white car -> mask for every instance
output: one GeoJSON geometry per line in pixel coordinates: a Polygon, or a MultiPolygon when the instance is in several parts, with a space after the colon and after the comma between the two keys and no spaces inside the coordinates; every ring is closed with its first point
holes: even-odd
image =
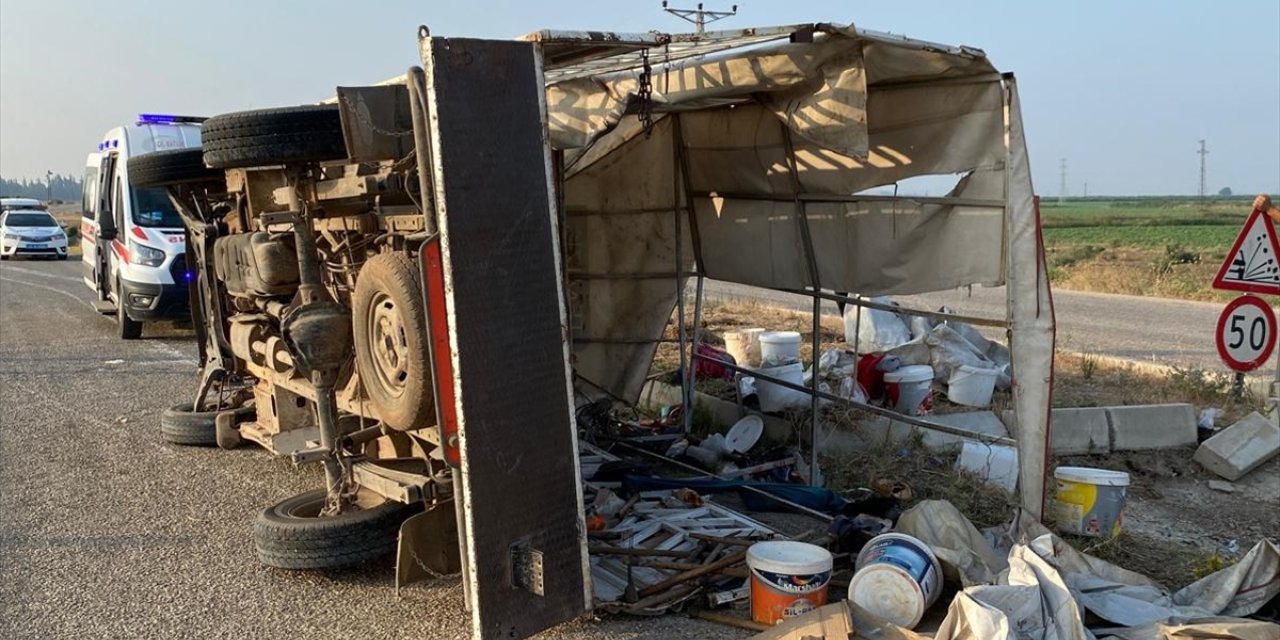
{"type": "Polygon", "coordinates": [[[68,240],[65,232],[59,224],[48,212],[39,210],[12,210],[4,213],[0,220],[0,259],[5,260],[17,255],[55,257],[60,260],[67,260],[68,240]]]}

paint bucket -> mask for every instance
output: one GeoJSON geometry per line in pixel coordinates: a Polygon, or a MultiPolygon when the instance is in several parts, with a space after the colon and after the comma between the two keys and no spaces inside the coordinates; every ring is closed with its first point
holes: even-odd
{"type": "Polygon", "coordinates": [[[952,374],[949,380],[947,393],[948,399],[954,403],[967,406],[983,408],[990,406],[995,385],[1000,369],[989,369],[976,367],[969,365],[961,365],[952,374]]]}
{"type": "Polygon", "coordinates": [[[912,629],[919,623],[926,610],[936,602],[941,590],[941,566],[929,547],[917,538],[899,533],[887,533],[873,538],[859,554],[855,565],[856,571],[850,583],[848,597],[849,601],[876,616],[906,629],[912,629]]]}
{"type": "Polygon", "coordinates": [[[726,333],[724,337],[726,350],[734,359],[739,366],[748,367],[759,366],[761,359],[761,348],[758,336],[766,331],[764,328],[749,328],[726,333]]]}
{"type": "Polygon", "coordinates": [[[801,334],[793,331],[767,331],[759,335],[761,362],[762,366],[778,366],[791,363],[799,362],[801,338],[801,334]]]}
{"type": "Polygon", "coordinates": [[[1055,470],[1056,492],[1053,505],[1058,532],[1095,537],[1113,536],[1119,533],[1122,526],[1127,487],[1130,483],[1129,473],[1084,467],[1059,467],[1055,470]]]}
{"type": "MultiPolygon", "coordinates": [[[[779,411],[791,407],[798,407],[805,406],[810,403],[810,397],[807,393],[779,385],[757,377],[755,383],[756,391],[761,410],[767,412],[779,411]]],[[[798,385],[803,385],[804,377],[804,367],[799,362],[782,366],[758,369],[759,373],[783,380],[798,385]]]]}
{"type": "Polygon", "coordinates": [[[933,368],[928,365],[912,365],[901,367],[897,370],[884,373],[887,396],[894,409],[900,413],[907,415],[924,415],[932,412],[932,395],[931,390],[934,374],[933,368]]]}
{"type": "Polygon", "coordinates": [[[833,565],[833,557],[830,552],[816,545],[792,541],[767,541],[750,545],[746,555],[746,562],[750,570],[750,597],[752,617],[755,622],[772,625],[786,619],[801,615],[826,604],[828,587],[833,565]]]}

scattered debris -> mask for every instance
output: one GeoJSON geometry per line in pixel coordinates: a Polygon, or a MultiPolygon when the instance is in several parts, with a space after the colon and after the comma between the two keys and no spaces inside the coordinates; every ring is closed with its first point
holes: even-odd
{"type": "Polygon", "coordinates": [[[1237,490],[1235,485],[1229,482],[1218,480],[1210,480],[1208,483],[1209,488],[1218,491],[1226,493],[1235,493],[1237,490]]]}

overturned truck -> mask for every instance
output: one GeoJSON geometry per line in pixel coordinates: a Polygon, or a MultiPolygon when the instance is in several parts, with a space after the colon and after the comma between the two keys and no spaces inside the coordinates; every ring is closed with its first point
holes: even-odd
{"type": "MultiPolygon", "coordinates": [[[[1007,285],[1023,507],[1038,516],[1043,500],[1053,320],[1014,77],[998,72],[980,50],[934,44],[845,26],[807,24],[687,35],[541,31],[516,41],[439,38],[419,29],[422,67],[375,87],[340,87],[330,103],[219,115],[203,123],[202,149],[159,152],[130,161],[134,182],[167,187],[187,225],[201,365],[193,401],[166,412],[165,428],[174,440],[236,446],[246,440],[284,457],[324,466],[325,486],[267,508],[254,525],[256,551],[267,565],[299,569],[357,564],[399,545],[398,584],[435,572],[462,572],[474,637],[524,637],[592,608],[574,404],[601,394],[635,402],[674,309],[684,310],[686,281],[707,278],[820,296],[908,294],[973,285],[1007,285]],[[864,194],[870,188],[934,174],[963,176],[949,194],[928,199],[864,194]]],[[[681,348],[692,357],[694,342],[681,333],[681,348]]]]}

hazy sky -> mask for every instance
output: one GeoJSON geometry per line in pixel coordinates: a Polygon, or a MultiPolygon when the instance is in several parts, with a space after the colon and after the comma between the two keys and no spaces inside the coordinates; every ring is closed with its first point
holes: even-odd
{"type": "MultiPolygon", "coordinates": [[[[1052,3],[1003,0],[739,2],[740,15],[716,25],[739,27],[819,21],[846,22],[923,39],[982,47],[1000,69],[1018,74],[1037,191],[1050,197],[1059,193],[1059,158],[1067,158],[1069,193],[1112,194],[1195,194],[1199,178],[1198,139],[1208,139],[1210,190],[1230,186],[1236,193],[1280,192],[1280,0],[1061,1],[1052,3]]],[[[46,170],[81,173],[84,158],[108,128],[132,121],[140,111],[211,115],[228,111],[311,102],[329,96],[335,86],[369,83],[401,73],[417,61],[415,26],[426,23],[435,34],[506,38],[543,28],[683,32],[689,26],[661,12],[659,0],[277,1],[227,0],[211,2],[0,0],[0,176],[41,178],[46,170]]]]}

